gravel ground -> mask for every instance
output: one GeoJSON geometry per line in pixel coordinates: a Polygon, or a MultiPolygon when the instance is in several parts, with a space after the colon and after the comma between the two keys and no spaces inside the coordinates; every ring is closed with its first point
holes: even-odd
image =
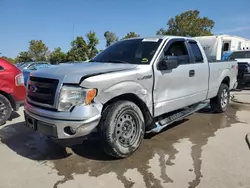
{"type": "MultiPolygon", "coordinates": [[[[0,165],[1,169],[0,174],[0,187],[7,188],[34,188],[55,187],[64,188],[68,187],[87,188],[92,187],[99,188],[132,188],[150,187],[185,188],[191,187],[208,188],[214,187],[225,188],[231,188],[242,187],[249,188],[250,182],[249,174],[250,168],[250,151],[245,139],[247,134],[250,133],[250,105],[232,103],[227,112],[223,114],[213,114],[208,109],[193,115],[183,121],[172,126],[151,138],[146,138],[137,152],[129,158],[121,160],[115,160],[107,156],[102,152],[98,142],[94,140],[86,141],[83,145],[71,148],[62,148],[52,142],[41,135],[28,129],[24,125],[24,119],[22,109],[12,115],[12,120],[8,121],[5,125],[0,127],[0,150],[1,156],[0,165]]],[[[236,96],[241,100],[240,96],[236,96]]]]}

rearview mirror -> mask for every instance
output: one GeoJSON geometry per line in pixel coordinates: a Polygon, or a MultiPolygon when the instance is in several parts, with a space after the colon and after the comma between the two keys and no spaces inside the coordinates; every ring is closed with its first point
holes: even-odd
{"type": "Polygon", "coordinates": [[[174,69],[178,67],[178,58],[175,56],[166,56],[159,64],[159,70],[169,70],[174,69]]]}

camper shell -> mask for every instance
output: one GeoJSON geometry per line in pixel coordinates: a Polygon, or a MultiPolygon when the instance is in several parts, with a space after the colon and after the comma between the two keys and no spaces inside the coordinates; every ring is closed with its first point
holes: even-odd
{"type": "Polygon", "coordinates": [[[207,36],[193,37],[198,41],[199,41],[203,48],[206,54],[209,61],[213,61],[222,60],[223,55],[228,52],[233,51],[243,50],[243,48],[245,49],[250,47],[250,41],[249,39],[237,36],[227,35],[215,35],[213,36],[207,36]]]}

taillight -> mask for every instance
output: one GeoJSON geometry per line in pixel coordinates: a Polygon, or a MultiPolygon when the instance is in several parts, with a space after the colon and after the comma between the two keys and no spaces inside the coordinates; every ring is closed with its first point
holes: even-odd
{"type": "Polygon", "coordinates": [[[22,73],[21,73],[15,76],[15,82],[16,86],[23,86],[24,84],[24,77],[22,73]]]}
{"type": "Polygon", "coordinates": [[[233,69],[238,70],[238,65],[233,65],[232,68],[235,68],[233,69]]]}

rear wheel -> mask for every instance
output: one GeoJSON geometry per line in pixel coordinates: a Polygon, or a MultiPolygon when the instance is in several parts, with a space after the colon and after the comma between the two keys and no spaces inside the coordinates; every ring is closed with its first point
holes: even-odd
{"type": "Polygon", "coordinates": [[[210,102],[210,103],[212,110],[218,113],[225,112],[227,110],[229,103],[230,99],[230,95],[229,88],[226,84],[221,84],[221,85],[218,92],[217,96],[211,99],[210,102]]]}
{"type": "Polygon", "coordinates": [[[4,96],[0,94],[0,125],[2,125],[8,120],[10,116],[12,111],[11,104],[8,99],[4,96]]]}
{"type": "Polygon", "coordinates": [[[112,104],[105,109],[102,116],[103,118],[100,124],[100,128],[101,134],[104,151],[109,155],[113,156],[117,158],[124,158],[129,156],[136,151],[139,147],[144,137],[145,127],[143,115],[139,107],[135,104],[129,101],[119,101],[112,104]]]}

